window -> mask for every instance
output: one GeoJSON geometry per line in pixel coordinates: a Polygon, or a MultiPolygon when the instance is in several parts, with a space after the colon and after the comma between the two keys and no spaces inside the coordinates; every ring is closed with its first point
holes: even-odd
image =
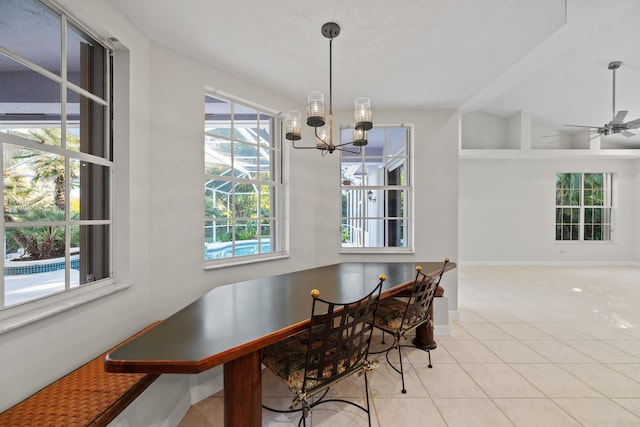
{"type": "Polygon", "coordinates": [[[556,241],[571,240],[602,241],[611,241],[612,191],[612,173],[556,173],[556,241]]]}
{"type": "Polygon", "coordinates": [[[205,239],[204,260],[215,265],[217,260],[242,259],[270,258],[283,253],[282,236],[283,232],[281,200],[282,189],[281,168],[281,119],[261,108],[237,101],[230,97],[223,97],[205,94],[204,153],[204,188],[205,208],[204,233],[205,239]]]}
{"type": "Polygon", "coordinates": [[[110,49],[50,4],[34,0],[4,1],[0,24],[0,109],[0,142],[2,146],[3,190],[4,214],[1,224],[4,237],[4,257],[2,281],[0,285],[0,309],[75,289],[111,277],[110,258],[111,239],[110,194],[112,165],[110,89],[110,49]]]}
{"type": "MultiPolygon", "coordinates": [[[[368,132],[368,144],[358,153],[341,150],[342,211],[342,250],[355,250],[374,247],[377,252],[383,249],[391,251],[405,251],[412,250],[411,210],[412,188],[410,166],[410,126],[388,126],[386,127],[375,127],[368,132]]],[[[345,142],[352,139],[353,129],[341,129],[341,141],[345,142]]]]}

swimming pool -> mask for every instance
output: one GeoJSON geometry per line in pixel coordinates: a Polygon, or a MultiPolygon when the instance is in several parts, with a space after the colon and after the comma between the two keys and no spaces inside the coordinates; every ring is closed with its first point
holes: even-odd
{"type": "MultiPolygon", "coordinates": [[[[235,256],[245,256],[271,252],[270,242],[269,238],[264,240],[253,240],[239,241],[235,243],[235,256]]],[[[205,260],[222,259],[234,256],[233,250],[234,248],[232,242],[218,242],[216,243],[209,243],[205,244],[205,260]]]]}

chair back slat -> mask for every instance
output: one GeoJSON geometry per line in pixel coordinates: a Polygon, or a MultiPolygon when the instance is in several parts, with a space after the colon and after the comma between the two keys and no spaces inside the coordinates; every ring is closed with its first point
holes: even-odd
{"type": "Polygon", "coordinates": [[[307,354],[304,377],[303,390],[317,386],[319,383],[330,382],[337,378],[346,375],[357,369],[361,369],[365,362],[367,356],[373,328],[373,324],[382,285],[382,279],[375,288],[367,295],[358,301],[347,303],[337,303],[324,300],[320,298],[314,298],[313,302],[310,328],[308,333],[307,354]]]}
{"type": "Polygon", "coordinates": [[[424,322],[428,317],[431,304],[435,296],[437,285],[434,277],[428,276],[419,271],[416,276],[410,297],[407,303],[402,322],[402,329],[410,329],[416,325],[424,322]]]}
{"type": "Polygon", "coordinates": [[[434,276],[428,276],[421,271],[421,268],[417,269],[416,277],[409,298],[403,318],[401,326],[401,330],[408,330],[427,321],[429,317],[429,312],[437,291],[439,284],[449,261],[446,257],[440,269],[434,276]]]}

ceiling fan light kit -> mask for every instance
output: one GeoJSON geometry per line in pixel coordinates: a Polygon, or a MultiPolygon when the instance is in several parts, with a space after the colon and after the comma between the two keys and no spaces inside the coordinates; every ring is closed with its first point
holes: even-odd
{"type": "Polygon", "coordinates": [[[295,142],[301,140],[301,113],[297,111],[288,111],[285,121],[285,138],[292,142],[292,147],[296,149],[317,149],[321,151],[323,156],[336,150],[340,150],[358,154],[362,146],[367,145],[367,131],[373,128],[370,99],[363,96],[355,99],[355,122],[352,141],[337,144],[333,143],[332,81],[332,42],[340,33],[340,26],[334,22],[327,22],[321,28],[322,35],[329,39],[329,127],[326,127],[324,94],[319,91],[313,91],[308,94],[306,124],[314,129],[316,140],[316,146],[296,146],[295,142]]]}

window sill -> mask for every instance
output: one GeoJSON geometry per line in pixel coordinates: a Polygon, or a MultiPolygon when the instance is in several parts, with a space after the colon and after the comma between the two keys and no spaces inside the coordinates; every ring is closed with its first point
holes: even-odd
{"type": "Polygon", "coordinates": [[[0,313],[0,335],[47,318],[52,316],[121,291],[129,288],[131,284],[123,284],[105,283],[103,284],[94,284],[89,287],[68,293],[54,295],[35,301],[6,309],[0,313]]]}
{"type": "Polygon", "coordinates": [[[263,262],[289,258],[289,255],[286,253],[278,253],[274,255],[262,256],[257,256],[234,258],[230,258],[219,261],[210,262],[204,265],[204,270],[214,270],[219,268],[239,266],[250,264],[258,262],[263,262]]]}
{"type": "Polygon", "coordinates": [[[376,248],[348,247],[344,247],[340,249],[340,254],[400,254],[402,255],[413,254],[416,252],[411,248],[376,248]]]}

